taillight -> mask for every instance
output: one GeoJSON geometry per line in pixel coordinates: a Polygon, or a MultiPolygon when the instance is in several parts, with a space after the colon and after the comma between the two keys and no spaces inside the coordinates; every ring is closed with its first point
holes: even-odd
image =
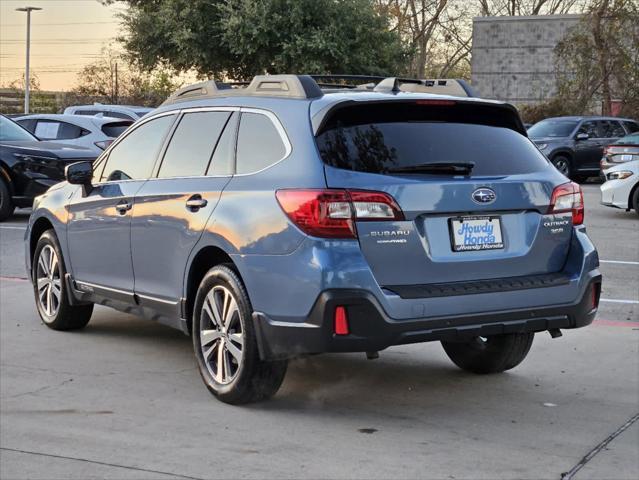
{"type": "Polygon", "coordinates": [[[584,204],[582,191],[580,185],[570,182],[558,186],[552,191],[551,202],[549,207],[548,214],[554,214],[558,213],[571,212],[573,225],[579,225],[583,224],[584,218],[584,204]]]}
{"type": "Polygon", "coordinates": [[[306,233],[312,236],[327,238],[357,238],[355,221],[364,221],[404,220],[402,211],[391,196],[382,192],[354,190],[326,189],[306,190],[286,189],[276,191],[276,197],[281,207],[294,224],[306,233]]]}

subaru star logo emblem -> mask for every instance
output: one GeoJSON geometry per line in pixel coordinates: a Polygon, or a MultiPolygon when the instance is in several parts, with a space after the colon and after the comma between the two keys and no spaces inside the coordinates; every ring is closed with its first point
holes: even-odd
{"type": "Polygon", "coordinates": [[[488,204],[493,202],[496,200],[496,196],[495,192],[491,189],[487,188],[479,188],[472,193],[472,198],[474,202],[481,204],[488,204]]]}

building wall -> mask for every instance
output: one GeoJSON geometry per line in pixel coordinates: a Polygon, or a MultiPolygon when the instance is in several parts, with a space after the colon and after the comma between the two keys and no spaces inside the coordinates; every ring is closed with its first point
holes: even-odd
{"type": "Polygon", "coordinates": [[[556,85],[553,67],[554,58],[553,49],[569,30],[579,22],[581,15],[551,15],[549,16],[480,17],[473,19],[472,69],[471,71],[472,84],[482,97],[502,100],[517,104],[536,103],[552,97],[556,92],[556,85]]]}

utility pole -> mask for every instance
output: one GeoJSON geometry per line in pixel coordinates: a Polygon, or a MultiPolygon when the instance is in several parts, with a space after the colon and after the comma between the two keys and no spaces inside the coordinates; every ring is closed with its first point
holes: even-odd
{"type": "Polygon", "coordinates": [[[30,90],[30,29],[31,11],[43,10],[41,9],[43,8],[26,6],[26,7],[17,8],[16,11],[26,12],[27,14],[26,46],[26,59],[25,82],[25,95],[24,106],[25,114],[29,114],[30,90]]]}

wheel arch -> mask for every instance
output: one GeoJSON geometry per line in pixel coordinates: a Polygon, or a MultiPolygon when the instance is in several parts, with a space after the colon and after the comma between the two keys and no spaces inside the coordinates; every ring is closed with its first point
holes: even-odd
{"type": "Polygon", "coordinates": [[[52,223],[47,217],[41,216],[34,222],[32,228],[31,226],[29,241],[29,257],[32,264],[35,251],[38,241],[44,232],[48,230],[55,230],[55,229],[52,223]]]}
{"type": "Polygon", "coordinates": [[[208,245],[201,248],[198,252],[193,255],[185,277],[184,288],[184,309],[183,313],[190,333],[191,331],[193,307],[198,288],[201,281],[209,270],[218,265],[225,264],[234,270],[241,279],[241,275],[237,266],[228,253],[218,246],[212,245],[208,245]]]}
{"type": "MultiPolygon", "coordinates": [[[[628,209],[633,209],[634,207],[632,201],[635,193],[639,188],[639,182],[637,182],[631,190],[628,197],[628,209]]],[[[639,215],[639,212],[637,212],[638,213],[639,215]]]]}
{"type": "Polygon", "coordinates": [[[12,196],[15,195],[14,184],[13,180],[10,173],[10,170],[6,164],[0,159],[0,180],[4,181],[8,188],[12,196]]]}

